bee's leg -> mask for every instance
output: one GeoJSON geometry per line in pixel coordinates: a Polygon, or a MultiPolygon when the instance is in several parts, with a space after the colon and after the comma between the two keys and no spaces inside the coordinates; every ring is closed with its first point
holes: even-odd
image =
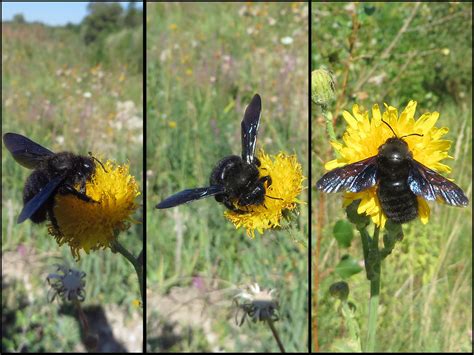
{"type": "Polygon", "coordinates": [[[229,198],[224,197],[221,202],[230,210],[236,213],[242,214],[247,213],[249,212],[236,208],[234,204],[233,204],[229,198]]]}
{"type": "Polygon", "coordinates": [[[268,187],[272,184],[272,180],[270,176],[268,175],[266,176],[264,176],[259,179],[259,182],[263,183],[267,182],[267,187],[268,187]]]}
{"type": "Polygon", "coordinates": [[[254,164],[258,167],[262,166],[261,165],[261,163],[260,160],[256,157],[254,156],[254,164]]]}
{"type": "Polygon", "coordinates": [[[60,234],[62,234],[59,227],[57,220],[54,213],[53,205],[52,204],[49,208],[48,206],[48,215],[50,220],[52,224],[52,229],[53,227],[54,231],[60,234]]]}
{"type": "Polygon", "coordinates": [[[61,193],[63,194],[67,194],[68,193],[73,195],[82,200],[86,202],[91,202],[96,203],[98,202],[92,199],[88,196],[83,193],[76,190],[73,186],[69,185],[64,185],[63,184],[61,193]]]}
{"type": "Polygon", "coordinates": [[[86,179],[83,179],[81,182],[80,188],[79,192],[85,195],[86,195],[86,179]]]}

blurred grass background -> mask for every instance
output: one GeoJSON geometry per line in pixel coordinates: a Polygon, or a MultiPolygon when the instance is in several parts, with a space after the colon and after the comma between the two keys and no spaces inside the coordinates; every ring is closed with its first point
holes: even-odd
{"type": "MultiPolygon", "coordinates": [[[[251,241],[243,229],[237,230],[223,217],[224,207],[211,198],[167,210],[157,210],[153,207],[162,199],[183,189],[208,185],[209,176],[216,162],[226,155],[241,154],[240,125],[244,110],[256,92],[262,96],[262,115],[257,146],[272,154],[284,151],[297,156],[307,177],[308,135],[307,89],[308,85],[308,5],[303,3],[262,3],[196,4],[148,3],[147,9],[147,229],[147,351],[184,351],[278,351],[268,326],[261,324],[245,324],[240,328],[235,325],[230,289],[256,281],[264,288],[276,288],[280,304],[280,319],[276,325],[287,351],[306,351],[308,338],[307,208],[303,206],[289,229],[269,231],[251,241]]],[[[307,189],[299,197],[307,202],[307,189]]]]}
{"type": "MultiPolygon", "coordinates": [[[[346,126],[341,114],[343,110],[352,111],[352,104],[357,103],[369,110],[375,102],[381,106],[384,102],[403,110],[410,99],[418,101],[416,118],[428,111],[440,111],[437,127],[449,127],[447,138],[453,141],[450,153],[456,159],[447,162],[452,168],[451,176],[472,202],[472,3],[365,3],[312,3],[312,71],[323,65],[333,71],[336,81],[337,99],[329,109],[336,115],[336,133],[340,138],[346,126]]],[[[382,281],[377,332],[376,351],[399,352],[472,352],[472,203],[463,209],[430,203],[431,215],[429,224],[423,225],[417,221],[404,226],[405,240],[397,244],[393,253],[382,263],[382,281]]],[[[359,235],[354,230],[354,241],[349,249],[338,248],[332,232],[335,222],[345,218],[340,195],[326,195],[324,204],[320,204],[321,194],[316,191],[313,195],[313,246],[317,246],[318,227],[322,231],[318,261],[319,279],[317,297],[319,306],[311,314],[317,322],[319,351],[352,351],[349,334],[337,309],[338,304],[328,293],[329,286],[340,279],[335,269],[344,254],[350,254],[361,264],[363,260],[359,235]],[[322,216],[324,222],[320,227],[314,222],[322,216]],[[323,205],[325,213],[317,211],[323,205]]],[[[324,119],[317,107],[313,107],[312,165],[314,182],[324,173],[323,163],[335,157],[325,132],[324,119]]],[[[351,291],[349,300],[357,306],[356,319],[361,329],[362,341],[365,342],[368,308],[369,284],[363,271],[347,280],[351,291]]]]}
{"type": "MultiPolygon", "coordinates": [[[[143,43],[141,22],[132,28],[120,28],[104,35],[100,55],[96,54],[98,46],[84,44],[80,26],[50,27],[39,23],[25,23],[19,15],[14,22],[2,23],[2,133],[13,132],[20,133],[56,152],[65,150],[84,155],[89,151],[120,163],[130,162],[131,171],[141,186],[143,179],[143,119],[142,96],[143,74],[140,66],[128,59],[140,57],[135,62],[142,62],[143,43]]],[[[48,235],[46,224],[35,225],[29,221],[17,226],[16,219],[23,205],[22,196],[23,186],[30,171],[17,164],[2,143],[2,352],[84,351],[75,309],[58,303],[49,304],[46,297],[48,289],[45,276],[56,271],[53,264],[65,262],[86,272],[86,299],[83,305],[93,331],[99,334],[99,349],[130,350],[140,351],[142,347],[142,310],[132,302],[140,298],[136,275],[130,263],[123,256],[113,254],[108,250],[81,254],[81,260],[75,264],[68,246],[58,247],[53,238],[48,235]]],[[[142,224],[132,226],[119,240],[136,255],[142,250],[142,224]]],[[[133,218],[141,221],[143,212],[140,208],[133,218]]]]}

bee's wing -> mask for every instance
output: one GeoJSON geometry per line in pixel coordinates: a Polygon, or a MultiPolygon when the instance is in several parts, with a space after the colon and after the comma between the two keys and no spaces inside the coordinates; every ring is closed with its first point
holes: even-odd
{"type": "Polygon", "coordinates": [[[21,223],[32,216],[37,210],[41,208],[48,199],[56,190],[65,178],[64,176],[57,176],[51,180],[30,200],[25,204],[18,218],[17,223],[21,223]]]}
{"type": "Polygon", "coordinates": [[[155,208],[162,209],[169,208],[173,207],[196,200],[224,192],[224,188],[220,186],[209,186],[211,187],[197,188],[184,190],[173,195],[160,202],[155,208]]]}
{"type": "Polygon", "coordinates": [[[364,160],[331,170],[318,180],[316,184],[317,189],[321,190],[328,193],[344,191],[353,192],[359,192],[375,185],[377,181],[377,171],[376,156],[365,159],[364,160]]]}
{"type": "Polygon", "coordinates": [[[261,99],[259,95],[255,94],[250,103],[247,107],[245,111],[244,117],[241,123],[241,130],[242,152],[242,159],[250,163],[254,163],[254,158],[258,131],[260,119],[261,109],[261,99]]]}
{"type": "Polygon", "coordinates": [[[3,141],[5,145],[12,155],[15,160],[20,164],[25,167],[30,169],[34,169],[43,160],[45,156],[50,156],[54,154],[54,153],[38,144],[26,137],[19,134],[13,133],[7,133],[3,135],[3,141]]]}
{"type": "Polygon", "coordinates": [[[465,195],[461,188],[441,175],[418,162],[414,160],[411,160],[411,166],[408,178],[408,184],[411,190],[415,195],[420,196],[427,200],[436,200],[436,198],[442,199],[445,203],[456,206],[466,206],[469,201],[465,195]]]}

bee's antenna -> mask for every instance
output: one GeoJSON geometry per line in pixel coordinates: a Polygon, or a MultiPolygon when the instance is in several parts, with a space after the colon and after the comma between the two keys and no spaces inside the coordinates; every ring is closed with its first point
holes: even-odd
{"type": "Polygon", "coordinates": [[[390,129],[393,133],[394,135],[394,136],[398,138],[397,134],[395,132],[391,126],[385,121],[382,119],[382,122],[386,124],[390,129]]]}
{"type": "Polygon", "coordinates": [[[423,137],[423,134],[414,133],[406,135],[405,135],[399,138],[402,139],[406,137],[415,135],[418,136],[423,137]]]}
{"type": "Polygon", "coordinates": [[[415,135],[418,136],[423,137],[423,134],[414,133],[402,136],[403,137],[398,137],[395,132],[392,128],[387,122],[382,119],[382,122],[386,124],[397,138],[402,139],[406,137],[415,135]]]}
{"type": "Polygon", "coordinates": [[[103,164],[100,160],[93,156],[91,152],[88,152],[89,156],[93,159],[97,161],[101,166],[103,168],[104,172],[108,173],[103,164]]]}

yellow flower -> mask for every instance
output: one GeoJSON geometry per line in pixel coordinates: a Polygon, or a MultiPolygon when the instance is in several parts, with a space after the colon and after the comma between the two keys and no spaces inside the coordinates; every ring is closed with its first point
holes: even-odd
{"type": "MultiPolygon", "coordinates": [[[[346,111],[342,114],[348,125],[343,137],[343,144],[338,142],[331,142],[331,144],[340,155],[340,157],[325,164],[325,168],[329,170],[359,161],[377,155],[378,149],[389,138],[394,136],[388,125],[383,124],[382,119],[392,127],[398,137],[415,133],[423,135],[418,137],[414,135],[403,138],[413,155],[413,159],[436,171],[449,173],[452,169],[439,161],[452,157],[447,154],[451,145],[451,141],[441,139],[448,131],[447,127],[438,128],[434,127],[439,117],[439,112],[424,113],[419,119],[415,120],[416,101],[410,101],[399,117],[397,108],[385,104],[386,111],[382,114],[377,104],[372,107],[372,119],[369,119],[369,112],[365,111],[356,104],[353,107],[353,115],[346,111]]],[[[348,206],[352,201],[361,199],[357,213],[369,215],[374,223],[383,228],[387,219],[382,209],[376,193],[377,187],[376,186],[357,193],[345,192],[343,206],[348,206]]],[[[426,201],[422,197],[417,197],[419,205],[419,216],[422,223],[426,224],[429,220],[430,210],[426,201]]]]}
{"type": "Polygon", "coordinates": [[[49,226],[49,233],[54,236],[59,245],[66,243],[70,246],[72,254],[76,259],[80,259],[79,250],[83,249],[87,254],[91,250],[110,247],[118,232],[128,229],[130,222],[134,222],[131,218],[132,213],[137,209],[138,205],[135,201],[136,197],[140,195],[138,185],[134,177],[129,174],[129,164],[118,165],[108,160],[104,165],[106,172],[101,166],[97,166],[94,174],[86,184],[86,194],[97,203],[83,201],[72,195],[65,195],[57,194],[55,200],[54,213],[58,223],[59,230],[49,226]]]}
{"type": "Polygon", "coordinates": [[[235,201],[235,206],[241,210],[249,211],[246,213],[238,213],[230,210],[225,212],[225,216],[234,224],[236,228],[243,227],[247,228],[247,236],[254,238],[256,229],[261,235],[265,230],[279,226],[284,210],[292,210],[296,208],[298,203],[304,203],[297,199],[303,188],[302,183],[305,178],[302,172],[302,168],[295,156],[288,156],[283,153],[279,153],[275,158],[265,154],[262,149],[257,156],[261,163],[259,168],[260,176],[271,176],[272,182],[270,186],[266,188],[266,196],[264,204],[248,207],[239,206],[235,201]]]}

